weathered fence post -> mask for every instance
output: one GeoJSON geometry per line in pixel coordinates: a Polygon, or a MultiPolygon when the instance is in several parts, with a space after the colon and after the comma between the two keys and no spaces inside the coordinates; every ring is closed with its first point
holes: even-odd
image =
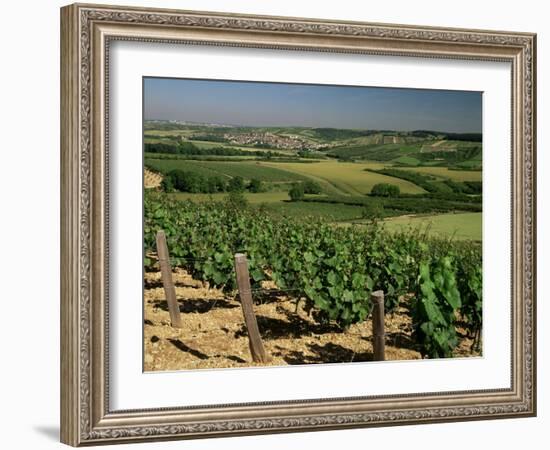
{"type": "Polygon", "coordinates": [[[237,284],[239,293],[239,296],[248,333],[250,350],[254,362],[266,362],[267,358],[258,327],[256,317],[254,313],[248,266],[246,255],[237,253],[234,257],[237,284]]]}
{"type": "Polygon", "coordinates": [[[385,340],[384,317],[384,292],[380,290],[372,292],[371,297],[371,301],[373,305],[372,315],[373,325],[373,345],[374,361],[385,361],[385,340]]]}
{"type": "Polygon", "coordinates": [[[163,285],[166,298],[170,315],[171,323],[172,327],[182,328],[181,317],[172,276],[172,270],[169,257],[169,254],[166,242],[166,237],[164,231],[161,230],[156,233],[156,241],[158,258],[160,266],[163,285]]]}

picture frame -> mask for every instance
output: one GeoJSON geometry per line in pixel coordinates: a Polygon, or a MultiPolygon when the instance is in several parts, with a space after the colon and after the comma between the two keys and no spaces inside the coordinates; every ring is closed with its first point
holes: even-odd
{"type": "Polygon", "coordinates": [[[75,4],[61,8],[61,441],[72,446],[319,430],[535,416],[536,411],[536,35],[530,33],[442,28],[204,12],[75,4]],[[112,44],[119,41],[168,45],[200,45],[229,48],[415,58],[419,61],[428,60],[490,61],[510,64],[511,132],[510,223],[510,384],[506,387],[466,390],[411,392],[380,395],[298,399],[210,404],[148,407],[133,409],[112,409],[110,340],[112,331],[109,313],[109,288],[114,279],[109,267],[111,253],[109,187],[111,182],[109,142],[110,124],[109,98],[113,95],[109,78],[112,44]]]}

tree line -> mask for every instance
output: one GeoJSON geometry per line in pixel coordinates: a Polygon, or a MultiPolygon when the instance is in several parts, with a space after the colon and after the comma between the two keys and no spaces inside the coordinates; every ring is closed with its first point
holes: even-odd
{"type": "Polygon", "coordinates": [[[171,192],[206,193],[229,192],[241,192],[248,191],[254,193],[262,192],[264,188],[262,181],[258,179],[252,179],[248,182],[240,176],[236,176],[228,179],[228,178],[216,175],[210,176],[191,171],[186,171],[179,169],[174,169],[165,175],[161,184],[162,189],[166,192],[171,192]]]}
{"type": "Polygon", "coordinates": [[[250,151],[229,147],[216,146],[207,148],[200,148],[191,142],[183,141],[175,144],[171,143],[160,142],[154,143],[145,143],[145,153],[181,155],[190,156],[202,156],[206,155],[221,156],[256,156],[269,157],[281,155],[280,153],[268,151],[250,151]]]}

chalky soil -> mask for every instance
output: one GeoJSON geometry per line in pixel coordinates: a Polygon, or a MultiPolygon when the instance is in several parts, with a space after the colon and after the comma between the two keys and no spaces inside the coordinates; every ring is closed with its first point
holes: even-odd
{"type": "MultiPolygon", "coordinates": [[[[303,308],[303,301],[296,310],[296,300],[277,291],[269,294],[269,289],[274,287],[266,284],[266,294],[256,295],[254,308],[265,349],[270,359],[267,363],[253,363],[251,356],[242,310],[237,296],[228,295],[193,278],[182,269],[176,268],[172,273],[183,324],[183,328],[171,328],[170,318],[159,272],[146,272],[144,280],[144,371],[163,371],[261,366],[278,366],[326,363],[359,363],[373,360],[372,333],[372,324],[371,320],[350,326],[345,332],[333,324],[319,325],[303,308]]],[[[387,314],[385,322],[386,338],[386,360],[412,360],[421,358],[412,338],[412,323],[405,304],[401,304],[393,314],[387,314]]],[[[471,340],[464,336],[455,356],[475,356],[470,353],[471,340]]]]}

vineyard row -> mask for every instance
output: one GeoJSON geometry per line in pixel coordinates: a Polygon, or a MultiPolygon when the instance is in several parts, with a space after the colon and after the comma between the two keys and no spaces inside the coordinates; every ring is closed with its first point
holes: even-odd
{"type": "MultiPolygon", "coordinates": [[[[270,280],[280,289],[291,289],[296,292],[293,296],[296,302],[304,302],[305,310],[317,312],[314,316],[318,322],[333,322],[345,330],[351,324],[364,321],[371,311],[370,297],[373,291],[382,290],[385,294],[385,310],[391,312],[403,300],[412,317],[416,346],[425,358],[451,357],[459,341],[457,329],[460,325],[471,337],[479,338],[482,322],[482,291],[481,248],[478,244],[433,238],[418,230],[390,234],[379,224],[343,227],[308,217],[300,219],[275,216],[256,208],[250,208],[227,201],[196,204],[172,200],[156,192],[145,192],[144,246],[146,256],[155,251],[155,238],[157,231],[164,230],[173,265],[183,267],[195,277],[226,291],[235,291],[234,253],[247,254],[252,288],[258,288],[263,280],[270,280]]],[[[154,260],[146,257],[145,267],[155,264],[154,260]]]]}

